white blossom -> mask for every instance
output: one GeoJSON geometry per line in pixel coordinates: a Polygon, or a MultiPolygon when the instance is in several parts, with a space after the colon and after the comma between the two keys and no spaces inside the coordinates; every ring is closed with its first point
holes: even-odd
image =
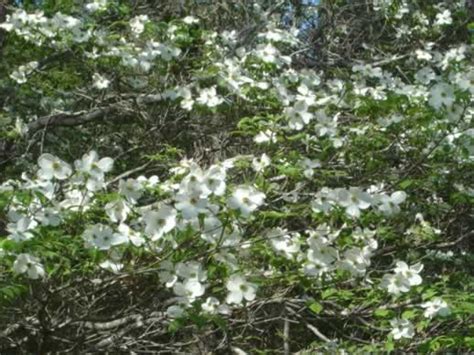
{"type": "Polygon", "coordinates": [[[220,304],[219,300],[217,298],[213,297],[208,297],[205,302],[201,305],[202,310],[207,313],[212,314],[216,314],[218,311],[220,304]]]}
{"type": "Polygon", "coordinates": [[[451,312],[448,305],[443,299],[439,298],[435,298],[431,301],[426,302],[422,304],[421,303],[421,307],[425,309],[424,312],[424,316],[427,318],[433,318],[433,317],[438,315],[444,317],[448,316],[451,312]]]}
{"type": "Polygon", "coordinates": [[[397,295],[401,293],[405,293],[409,291],[412,286],[416,286],[422,284],[422,279],[419,274],[423,268],[423,264],[419,263],[409,266],[403,261],[398,261],[395,268],[393,274],[388,274],[384,275],[381,285],[384,289],[385,287],[389,293],[397,295]]]}
{"type": "Polygon", "coordinates": [[[93,86],[98,89],[101,90],[108,88],[110,84],[110,80],[109,80],[103,76],[97,73],[94,73],[92,78],[93,82],[93,86]]]}
{"type": "Polygon", "coordinates": [[[143,246],[146,241],[145,240],[141,234],[141,233],[134,230],[127,225],[123,223],[121,223],[118,227],[118,232],[129,240],[131,244],[132,244],[137,247],[143,246]]]}
{"type": "Polygon", "coordinates": [[[13,265],[13,271],[18,274],[22,274],[26,273],[30,279],[37,279],[45,277],[45,271],[43,267],[38,258],[26,253],[23,253],[18,255],[13,265]]]}
{"type": "Polygon", "coordinates": [[[256,296],[257,286],[254,284],[247,281],[243,276],[237,275],[233,275],[227,280],[226,287],[229,292],[226,299],[226,303],[241,305],[243,300],[252,301],[254,300],[256,296]]]}
{"type": "Polygon", "coordinates": [[[124,265],[125,264],[119,263],[119,262],[107,259],[98,265],[102,268],[116,274],[120,272],[123,269],[124,265]]]}
{"type": "Polygon", "coordinates": [[[254,158],[252,161],[252,166],[254,170],[258,173],[261,172],[272,163],[269,157],[264,153],[263,153],[260,158],[254,158]]]}
{"type": "Polygon", "coordinates": [[[398,340],[402,338],[413,338],[415,331],[413,326],[411,322],[405,319],[393,319],[389,322],[392,327],[391,333],[393,337],[393,339],[398,340]]]}
{"type": "Polygon", "coordinates": [[[436,109],[439,109],[443,107],[449,107],[453,104],[455,100],[454,91],[453,87],[449,84],[443,82],[434,85],[431,89],[430,93],[429,104],[436,109]]]}
{"type": "Polygon", "coordinates": [[[49,180],[53,178],[60,180],[64,180],[68,178],[72,174],[72,170],[69,164],[66,163],[60,159],[48,153],[45,153],[40,156],[38,160],[38,164],[40,167],[37,174],[40,179],[49,180]]]}
{"type": "Polygon", "coordinates": [[[269,142],[274,143],[276,143],[277,139],[276,138],[276,134],[274,133],[270,130],[266,130],[264,131],[260,131],[254,138],[255,143],[260,144],[269,142]]]}
{"type": "Polygon", "coordinates": [[[263,204],[266,195],[261,192],[250,186],[241,186],[236,189],[232,195],[228,200],[228,205],[230,208],[239,210],[243,216],[247,217],[256,209],[263,204]]]}
{"type": "Polygon", "coordinates": [[[177,264],[175,268],[176,274],[180,277],[184,279],[193,279],[197,280],[201,282],[205,281],[207,279],[207,275],[201,263],[194,261],[184,263],[182,262],[177,264]]]}
{"type": "Polygon", "coordinates": [[[183,282],[178,282],[174,284],[173,289],[174,293],[178,296],[187,298],[190,303],[194,301],[205,293],[205,287],[202,283],[195,279],[188,279],[183,282]]]}
{"type": "Polygon", "coordinates": [[[143,194],[143,184],[139,181],[135,179],[130,178],[126,180],[120,180],[119,183],[119,193],[126,197],[128,201],[129,201],[134,204],[138,201],[143,194]]]}
{"type": "Polygon", "coordinates": [[[120,222],[118,223],[124,222],[127,218],[128,214],[131,212],[131,208],[128,206],[127,202],[122,199],[119,199],[108,203],[104,206],[105,210],[106,213],[112,222],[120,222]]]}
{"type": "Polygon", "coordinates": [[[145,233],[150,236],[151,240],[155,241],[163,237],[164,234],[168,233],[173,230],[176,226],[176,217],[177,213],[175,209],[167,205],[162,205],[157,211],[153,210],[147,211],[143,217],[145,224],[145,233]]]}
{"type": "Polygon", "coordinates": [[[224,100],[220,97],[218,96],[215,85],[209,88],[201,89],[200,93],[196,101],[201,104],[212,108],[217,106],[221,104],[224,100]]]}
{"type": "Polygon", "coordinates": [[[168,306],[166,313],[170,318],[178,318],[182,317],[185,313],[185,311],[182,306],[178,305],[173,305],[169,307],[168,306]]]}
{"type": "Polygon", "coordinates": [[[42,225],[47,226],[58,226],[61,222],[62,219],[61,214],[59,209],[51,207],[46,207],[36,213],[35,217],[42,225]]]}
{"type": "Polygon", "coordinates": [[[304,272],[308,275],[318,277],[331,270],[334,266],[334,264],[338,257],[338,253],[336,249],[330,245],[330,242],[327,238],[320,235],[312,235],[307,241],[309,248],[307,252],[307,262],[303,266],[304,272]]]}
{"type": "Polygon", "coordinates": [[[13,223],[9,223],[6,228],[9,233],[11,233],[8,238],[15,241],[15,242],[19,242],[32,239],[35,235],[31,232],[39,225],[35,219],[29,217],[23,216],[13,223]]]}
{"type": "Polygon", "coordinates": [[[217,196],[221,196],[225,193],[226,187],[226,171],[224,167],[219,165],[212,165],[206,172],[203,177],[204,197],[205,196],[212,193],[217,196]]]}
{"type": "Polygon", "coordinates": [[[86,10],[90,11],[91,12],[96,12],[96,11],[105,9],[107,6],[107,1],[109,0],[94,0],[94,1],[85,5],[86,10]]]}
{"type": "Polygon", "coordinates": [[[364,210],[370,207],[372,203],[372,199],[370,195],[358,188],[354,187],[350,187],[349,189],[337,189],[337,203],[345,208],[346,213],[350,216],[356,218],[360,216],[360,210],[364,210]]]}
{"type": "Polygon", "coordinates": [[[306,126],[314,116],[311,112],[308,111],[308,106],[305,101],[298,101],[291,107],[289,107],[284,110],[285,115],[289,117],[288,127],[295,130],[302,130],[304,126],[306,126]]]}
{"type": "Polygon", "coordinates": [[[83,237],[86,242],[86,245],[94,247],[100,250],[109,250],[111,247],[126,243],[128,242],[128,239],[123,235],[119,233],[114,233],[110,227],[101,224],[97,224],[87,229],[84,233],[83,237]]]}
{"type": "Polygon", "coordinates": [[[185,16],[187,17],[183,18],[183,22],[189,25],[197,23],[199,23],[199,19],[196,18],[192,16],[185,16]]]}
{"type": "Polygon", "coordinates": [[[301,236],[297,233],[290,234],[285,230],[280,228],[276,228],[269,231],[266,235],[272,246],[276,252],[284,255],[287,259],[291,259],[295,257],[300,251],[300,240],[301,236]]]}
{"type": "Polygon", "coordinates": [[[137,35],[141,34],[144,30],[145,22],[146,24],[149,20],[149,19],[147,15],[138,15],[140,16],[136,16],[130,20],[129,24],[130,24],[131,31],[136,35],[137,35]]]}
{"type": "Polygon", "coordinates": [[[27,77],[38,67],[39,63],[35,61],[32,61],[27,64],[19,66],[18,69],[14,71],[10,74],[10,78],[17,82],[18,84],[22,84],[26,83],[28,78],[27,77]]]}
{"type": "Polygon", "coordinates": [[[435,25],[441,26],[442,25],[448,25],[452,24],[452,19],[450,10],[447,9],[437,14],[436,17],[434,24],[435,25]]]}
{"type": "Polygon", "coordinates": [[[192,193],[181,193],[175,196],[175,201],[176,199],[175,208],[180,211],[183,217],[188,220],[192,219],[198,216],[199,214],[207,212],[208,202],[207,198],[201,198],[200,194],[192,193]]]}
{"type": "Polygon", "coordinates": [[[389,196],[384,194],[380,196],[377,200],[378,204],[378,209],[385,214],[390,215],[400,212],[400,208],[399,205],[405,201],[407,196],[404,191],[396,191],[389,196]]]}

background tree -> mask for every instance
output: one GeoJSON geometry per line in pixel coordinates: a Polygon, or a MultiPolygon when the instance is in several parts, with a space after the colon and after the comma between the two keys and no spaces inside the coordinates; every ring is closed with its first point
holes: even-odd
{"type": "Polygon", "coordinates": [[[469,325],[473,320],[472,230],[473,174],[472,37],[469,10],[463,2],[349,1],[150,1],[96,1],[86,4],[50,1],[7,4],[0,70],[0,276],[0,349],[5,352],[106,351],[217,353],[242,352],[302,353],[344,351],[469,351],[474,347],[469,325]]]}

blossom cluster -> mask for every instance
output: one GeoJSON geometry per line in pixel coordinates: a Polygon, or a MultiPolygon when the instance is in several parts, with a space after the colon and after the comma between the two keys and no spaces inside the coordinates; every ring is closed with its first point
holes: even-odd
{"type": "Polygon", "coordinates": [[[389,195],[384,193],[373,193],[365,191],[357,187],[352,187],[348,188],[340,188],[334,189],[324,188],[316,194],[316,198],[312,202],[312,207],[315,212],[327,212],[335,206],[343,207],[347,215],[355,218],[360,217],[362,211],[367,209],[373,206],[380,212],[387,215],[392,215],[401,211],[399,205],[403,203],[407,197],[405,191],[396,191],[389,195]]]}
{"type": "MultiPolygon", "coordinates": [[[[113,272],[120,272],[125,265],[120,261],[121,248],[128,245],[143,248],[150,252],[158,252],[169,245],[173,248],[177,247],[175,239],[180,232],[184,233],[194,229],[211,248],[238,245],[243,232],[236,223],[238,219],[248,219],[264,203],[265,194],[248,185],[227,186],[227,171],[233,167],[232,160],[203,169],[194,162],[185,160],[173,170],[171,179],[160,184],[156,176],[123,179],[118,182],[118,195],[102,207],[109,223],[96,223],[85,226],[82,236],[84,247],[109,253],[110,259],[105,259],[99,266],[113,272]],[[145,206],[141,202],[149,190],[161,191],[163,198],[145,206]],[[229,224],[221,221],[222,214],[235,214],[236,221],[229,224]]],[[[2,185],[2,190],[24,189],[32,194],[33,200],[26,205],[19,200],[13,200],[8,213],[11,222],[7,225],[8,239],[18,243],[27,242],[41,235],[40,226],[58,227],[70,212],[85,212],[94,205],[96,193],[104,193],[108,183],[104,177],[113,169],[113,158],[99,158],[94,150],[75,161],[74,167],[59,158],[48,153],[42,154],[38,160],[38,169],[34,178],[23,177],[24,181],[8,181],[2,185]]],[[[207,275],[201,263],[197,261],[173,265],[171,261],[162,262],[161,280],[177,295],[178,304],[169,309],[169,314],[176,314],[178,307],[186,308],[205,294],[207,275]]],[[[246,282],[243,276],[232,274],[227,283],[228,292],[227,303],[240,305],[243,299],[250,301],[255,298],[256,285],[246,282]]],[[[47,276],[39,258],[27,253],[17,254],[13,267],[14,272],[36,279],[47,276]]],[[[220,306],[217,297],[209,296],[202,310],[226,310],[225,304],[220,306]]],[[[227,260],[226,252],[220,252],[214,257],[235,270],[239,265],[227,260]]]]}

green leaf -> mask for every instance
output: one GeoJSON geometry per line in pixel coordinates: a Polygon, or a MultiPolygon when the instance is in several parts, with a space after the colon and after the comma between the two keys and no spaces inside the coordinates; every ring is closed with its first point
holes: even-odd
{"type": "Polygon", "coordinates": [[[380,318],[384,318],[391,317],[392,312],[390,310],[386,309],[379,308],[374,311],[374,316],[380,318]]]}
{"type": "Polygon", "coordinates": [[[430,299],[434,296],[435,296],[437,292],[436,291],[432,289],[429,289],[423,293],[422,296],[422,300],[426,300],[430,299]]]}
{"type": "Polygon", "coordinates": [[[403,181],[399,183],[399,185],[401,189],[406,189],[413,184],[413,180],[408,179],[403,181]]]}
{"type": "Polygon", "coordinates": [[[414,310],[407,310],[402,313],[402,318],[407,320],[412,319],[416,316],[416,311],[414,310]]]}
{"type": "Polygon", "coordinates": [[[331,288],[328,289],[322,292],[321,297],[324,299],[326,299],[333,295],[337,293],[337,289],[331,288]]]}
{"type": "Polygon", "coordinates": [[[315,302],[313,302],[309,307],[310,310],[316,314],[320,314],[323,309],[323,306],[319,303],[315,302]]]}
{"type": "Polygon", "coordinates": [[[394,350],[395,346],[393,341],[390,340],[385,343],[385,350],[389,352],[390,352],[394,350]]]}
{"type": "Polygon", "coordinates": [[[457,309],[463,312],[463,313],[474,314],[474,303],[466,302],[461,302],[457,307],[457,309]]]}
{"type": "Polygon", "coordinates": [[[474,349],[474,337],[465,337],[464,340],[464,342],[468,348],[473,349],[474,349]]]}

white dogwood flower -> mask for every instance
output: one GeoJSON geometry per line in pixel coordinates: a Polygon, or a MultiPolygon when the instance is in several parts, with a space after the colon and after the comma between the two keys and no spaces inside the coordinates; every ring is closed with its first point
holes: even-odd
{"type": "Polygon", "coordinates": [[[452,85],[442,82],[437,84],[436,84],[431,88],[429,102],[430,106],[436,109],[439,109],[443,107],[449,107],[453,104],[455,100],[454,89],[452,85]]]}
{"type": "Polygon", "coordinates": [[[141,233],[134,230],[127,225],[123,223],[121,223],[117,228],[119,233],[120,233],[128,239],[133,245],[138,247],[142,246],[145,242],[145,240],[141,233]]]}
{"type": "Polygon", "coordinates": [[[135,35],[139,35],[140,34],[144,31],[145,25],[149,20],[149,19],[147,15],[138,15],[140,16],[136,16],[129,21],[129,23],[131,30],[135,35]]]}
{"type": "Polygon", "coordinates": [[[449,315],[451,312],[448,305],[443,299],[439,298],[436,298],[431,301],[426,302],[422,304],[421,303],[421,307],[425,309],[424,314],[425,318],[432,318],[437,315],[444,317],[449,315]]]}
{"type": "Polygon", "coordinates": [[[92,77],[93,83],[93,87],[98,88],[96,89],[102,90],[108,88],[110,84],[110,80],[109,80],[105,77],[97,73],[94,73],[92,77]]]}
{"type": "Polygon", "coordinates": [[[168,233],[173,230],[176,226],[176,217],[177,213],[175,209],[167,205],[162,205],[157,211],[153,210],[152,211],[148,211],[144,214],[143,219],[145,223],[145,233],[150,237],[153,242],[161,238],[164,234],[168,233]]]}
{"type": "Polygon", "coordinates": [[[105,157],[100,160],[96,151],[91,151],[88,153],[83,155],[82,159],[78,160],[74,163],[76,170],[86,175],[98,180],[103,180],[106,173],[111,171],[113,167],[113,158],[105,157]]]}
{"type": "Polygon", "coordinates": [[[112,222],[124,222],[127,218],[128,214],[131,212],[131,208],[128,205],[126,201],[122,199],[119,199],[114,201],[107,203],[104,207],[106,213],[112,222]]]}
{"type": "Polygon", "coordinates": [[[33,279],[37,279],[41,278],[45,276],[45,271],[38,258],[26,253],[23,253],[18,255],[13,265],[13,271],[18,274],[26,273],[29,278],[33,279]]]}
{"type": "Polygon", "coordinates": [[[131,203],[135,204],[140,198],[143,194],[143,184],[139,181],[135,179],[131,178],[130,178],[126,180],[120,180],[119,183],[119,193],[126,197],[131,203]]]}
{"type": "Polygon", "coordinates": [[[187,298],[190,303],[194,301],[205,293],[205,287],[202,283],[195,279],[188,279],[183,282],[176,282],[173,287],[174,293],[178,296],[187,298]]]}
{"type": "Polygon", "coordinates": [[[206,190],[210,193],[212,193],[217,196],[221,196],[225,193],[226,185],[226,171],[224,167],[219,165],[212,165],[207,171],[203,177],[203,184],[204,190],[206,190]]]}
{"type": "Polygon", "coordinates": [[[247,282],[245,278],[239,275],[233,275],[227,280],[226,287],[229,292],[225,301],[230,304],[236,304],[240,305],[244,299],[248,301],[254,300],[256,296],[257,287],[255,284],[247,282]]]}
{"type": "Polygon", "coordinates": [[[378,199],[378,204],[379,202],[378,208],[381,212],[387,215],[392,215],[400,212],[400,208],[399,205],[405,201],[407,196],[404,191],[396,191],[389,196],[387,195],[381,195],[378,199]]]}
{"type": "Polygon", "coordinates": [[[100,224],[96,224],[88,229],[84,232],[83,237],[86,242],[86,245],[94,247],[100,250],[109,250],[111,247],[126,243],[129,241],[125,236],[120,233],[114,233],[110,227],[100,224]]]}
{"type": "Polygon", "coordinates": [[[167,288],[170,288],[174,286],[174,285],[178,280],[178,275],[176,274],[175,267],[172,262],[168,260],[164,260],[160,265],[160,270],[158,273],[159,278],[162,283],[164,283],[167,288]]]}
{"type": "Polygon", "coordinates": [[[398,261],[394,270],[394,274],[388,274],[384,275],[382,281],[381,286],[387,289],[388,292],[397,295],[401,293],[405,293],[409,291],[412,286],[416,286],[422,284],[422,279],[419,274],[423,268],[423,265],[420,263],[415,264],[410,267],[403,261],[398,261]]]}
{"type": "Polygon", "coordinates": [[[300,252],[300,237],[299,233],[290,234],[285,230],[281,228],[274,228],[268,232],[266,236],[270,242],[275,251],[284,255],[287,259],[291,259],[300,252]]]}
{"type": "Polygon", "coordinates": [[[199,103],[208,107],[215,107],[221,104],[224,100],[220,97],[217,94],[216,88],[217,87],[213,86],[212,87],[203,89],[201,89],[199,97],[195,100],[199,103]]]}
{"type": "Polygon", "coordinates": [[[308,111],[309,108],[305,101],[298,101],[291,107],[287,107],[284,111],[285,115],[289,118],[288,127],[295,130],[301,130],[313,119],[314,115],[308,111]]]}
{"type": "Polygon", "coordinates": [[[105,9],[107,5],[107,1],[109,0],[94,0],[94,1],[85,5],[86,10],[87,10],[90,12],[96,12],[96,11],[105,9]]]}
{"type": "Polygon", "coordinates": [[[435,20],[434,25],[438,25],[439,26],[444,25],[448,25],[452,24],[452,19],[450,10],[447,9],[437,14],[435,20]]]}
{"type": "Polygon", "coordinates": [[[393,319],[389,322],[392,327],[391,333],[393,337],[393,339],[398,340],[402,338],[413,338],[415,331],[413,326],[411,322],[405,319],[393,319]]]}
{"type": "Polygon", "coordinates": [[[407,281],[410,285],[410,286],[414,286],[419,285],[422,283],[422,279],[420,275],[418,274],[422,271],[423,267],[423,264],[419,263],[409,266],[404,262],[403,261],[399,261],[396,263],[396,267],[393,271],[397,274],[401,274],[407,281]]]}
{"type": "Polygon", "coordinates": [[[321,167],[321,163],[317,160],[313,160],[306,158],[305,158],[298,163],[302,166],[303,170],[304,169],[303,173],[305,177],[309,179],[309,178],[313,177],[314,173],[314,169],[317,168],[321,167]]]}
{"type": "Polygon", "coordinates": [[[304,272],[310,276],[319,277],[333,268],[335,262],[338,258],[338,251],[333,247],[329,245],[330,241],[325,237],[316,235],[311,237],[306,241],[309,246],[306,257],[307,257],[307,262],[303,266],[304,272]]]}
{"type": "Polygon", "coordinates": [[[350,187],[349,190],[345,189],[337,189],[337,200],[338,204],[344,207],[347,214],[352,217],[356,218],[360,216],[360,210],[366,209],[370,207],[372,203],[372,199],[370,195],[358,188],[354,187],[350,187]]]}
{"type": "Polygon", "coordinates": [[[261,192],[250,186],[239,186],[234,192],[228,201],[228,206],[233,209],[239,210],[243,216],[247,217],[256,209],[263,204],[265,198],[265,194],[261,192]]]}
{"type": "Polygon", "coordinates": [[[199,214],[207,212],[208,200],[205,198],[201,198],[200,195],[191,193],[181,193],[176,195],[176,199],[175,208],[180,211],[185,220],[190,220],[198,216],[199,214]]]}
{"type": "Polygon", "coordinates": [[[45,153],[40,156],[38,160],[38,164],[40,168],[37,174],[40,179],[46,180],[50,180],[53,178],[60,180],[65,180],[71,175],[72,171],[70,165],[58,158],[48,153],[45,153]]]}
{"type": "Polygon", "coordinates": [[[6,228],[9,233],[11,233],[8,238],[16,242],[19,242],[32,239],[34,236],[32,231],[38,224],[36,220],[32,218],[28,217],[20,217],[17,221],[13,223],[9,223],[6,228]]]}
{"type": "Polygon", "coordinates": [[[265,45],[262,45],[264,44],[259,45],[255,51],[255,55],[259,58],[266,63],[276,63],[277,59],[280,55],[280,51],[271,44],[269,43],[265,45]]]}
{"type": "Polygon", "coordinates": [[[176,275],[184,279],[195,279],[202,282],[207,280],[207,274],[203,267],[201,263],[195,261],[191,261],[185,263],[181,262],[176,265],[175,269],[176,275]]]}
{"type": "Polygon", "coordinates": [[[254,138],[254,142],[258,144],[267,143],[267,142],[276,143],[277,139],[276,136],[277,135],[270,130],[268,129],[264,131],[260,131],[254,138]]]}
{"type": "Polygon", "coordinates": [[[124,264],[111,260],[106,260],[99,264],[99,268],[100,267],[111,272],[116,274],[120,272],[123,269],[124,265],[124,264]]]}
{"type": "Polygon", "coordinates": [[[214,297],[208,297],[205,302],[201,305],[202,310],[207,313],[212,314],[216,314],[220,305],[220,303],[218,299],[214,297]]]}
{"type": "Polygon", "coordinates": [[[352,275],[357,276],[362,276],[366,273],[366,269],[370,266],[370,259],[371,253],[370,248],[366,247],[362,248],[354,247],[345,251],[343,255],[343,259],[340,263],[342,268],[349,271],[352,275]]]}
{"type": "Polygon", "coordinates": [[[47,207],[36,213],[35,217],[42,225],[47,226],[58,226],[61,222],[61,217],[62,219],[60,212],[57,208],[47,207]]]}
{"type": "Polygon", "coordinates": [[[178,318],[182,317],[185,313],[185,311],[183,307],[179,305],[171,305],[173,306],[168,307],[166,311],[167,316],[172,319],[178,318]]]}
{"type": "Polygon", "coordinates": [[[199,19],[195,18],[197,17],[190,16],[186,16],[186,17],[182,19],[183,22],[189,25],[197,23],[199,23],[199,19]]]}
{"type": "Polygon", "coordinates": [[[269,157],[264,152],[259,159],[255,157],[252,161],[252,166],[254,170],[258,173],[261,172],[272,163],[269,157]]]}

